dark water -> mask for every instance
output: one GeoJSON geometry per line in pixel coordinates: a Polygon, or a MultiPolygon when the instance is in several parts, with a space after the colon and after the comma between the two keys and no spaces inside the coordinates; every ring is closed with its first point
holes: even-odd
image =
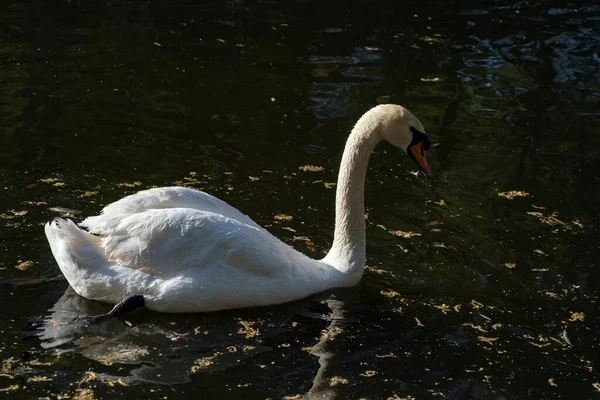
{"type": "Polygon", "coordinates": [[[587,399],[600,395],[598,284],[600,121],[600,5],[596,2],[522,1],[438,2],[396,1],[162,1],[0,1],[0,217],[0,361],[0,390],[11,398],[63,397],[100,398],[310,398],[587,399]],[[103,325],[72,332],[59,323],[75,315],[105,313],[109,307],[79,298],[68,290],[43,235],[42,223],[60,214],[60,207],[82,211],[75,218],[96,214],[102,206],[139,189],[177,183],[203,189],[238,207],[279,237],[304,252],[320,258],[332,242],[334,189],[325,184],[335,181],[343,144],[352,124],[368,108],[383,101],[405,105],[421,119],[435,146],[428,156],[435,178],[428,182],[414,175],[415,166],[391,146],[381,145],[372,158],[367,182],[368,267],[361,285],[282,306],[196,315],[161,315],[141,311],[103,325]],[[23,341],[21,330],[29,320],[49,315],[57,322],[44,339],[23,341]],[[325,168],[320,173],[300,170],[306,164],[325,168]],[[419,234],[408,238],[391,234],[394,230],[419,234]],[[291,221],[273,219],[280,214],[293,216],[291,221]]]}

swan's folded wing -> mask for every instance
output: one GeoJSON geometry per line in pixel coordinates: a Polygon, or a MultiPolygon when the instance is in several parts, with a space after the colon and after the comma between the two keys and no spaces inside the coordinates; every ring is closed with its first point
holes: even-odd
{"type": "Polygon", "coordinates": [[[217,268],[228,269],[227,273],[234,272],[256,276],[273,276],[285,272],[288,254],[287,247],[267,231],[215,213],[182,208],[150,210],[135,214],[123,219],[115,226],[110,234],[102,237],[102,244],[108,260],[121,266],[140,270],[158,277],[168,279],[190,270],[201,268],[217,268]]]}
{"type": "Polygon", "coordinates": [[[145,190],[123,198],[105,207],[100,215],[87,218],[80,225],[87,228],[91,233],[105,235],[109,235],[119,225],[120,221],[129,216],[149,210],[179,208],[186,208],[210,212],[221,215],[258,228],[259,226],[247,216],[225,202],[204,192],[182,187],[164,187],[145,190]]]}

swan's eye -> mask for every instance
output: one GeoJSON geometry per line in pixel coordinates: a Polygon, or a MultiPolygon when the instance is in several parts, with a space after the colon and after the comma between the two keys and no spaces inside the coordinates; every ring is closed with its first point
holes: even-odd
{"type": "Polygon", "coordinates": [[[417,144],[422,143],[421,152],[422,157],[424,155],[423,150],[427,150],[429,149],[431,145],[427,135],[422,132],[411,126],[409,129],[413,134],[413,137],[409,147],[411,147],[417,144]]]}
{"type": "Polygon", "coordinates": [[[423,145],[423,149],[426,150],[428,150],[431,146],[431,144],[428,138],[427,137],[426,135],[424,141],[423,145]]]}

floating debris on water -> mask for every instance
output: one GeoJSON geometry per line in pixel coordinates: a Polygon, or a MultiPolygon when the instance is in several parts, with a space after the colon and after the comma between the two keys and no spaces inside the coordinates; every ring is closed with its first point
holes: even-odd
{"type": "Polygon", "coordinates": [[[517,197],[526,197],[530,195],[528,192],[522,191],[510,191],[506,192],[501,192],[497,193],[498,196],[506,198],[510,200],[511,200],[517,197]]]}

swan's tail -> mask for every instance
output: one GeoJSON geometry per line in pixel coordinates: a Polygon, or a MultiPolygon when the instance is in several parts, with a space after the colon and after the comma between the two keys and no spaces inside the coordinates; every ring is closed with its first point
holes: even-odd
{"type": "Polygon", "coordinates": [[[55,219],[54,221],[45,225],[45,232],[53,254],[63,274],[73,289],[80,295],[87,298],[93,297],[92,293],[87,293],[88,289],[85,284],[86,276],[108,266],[108,262],[104,256],[104,252],[100,244],[100,239],[78,228],[71,220],[65,219],[55,219]]]}

